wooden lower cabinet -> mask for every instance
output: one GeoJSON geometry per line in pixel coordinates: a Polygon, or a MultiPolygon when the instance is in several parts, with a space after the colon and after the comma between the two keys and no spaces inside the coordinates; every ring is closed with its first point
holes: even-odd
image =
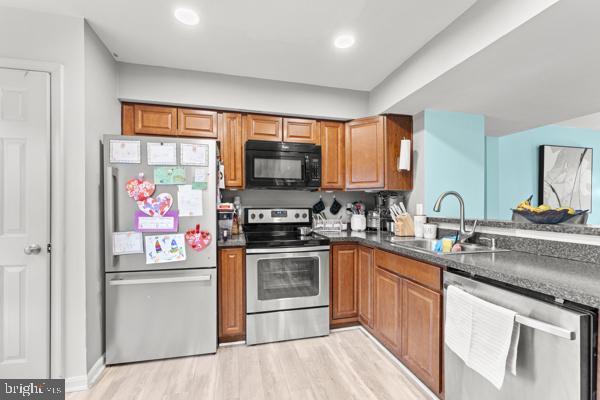
{"type": "Polygon", "coordinates": [[[377,339],[434,392],[442,396],[442,301],[441,268],[384,251],[360,245],[345,244],[332,246],[332,326],[337,327],[340,321],[348,322],[356,319],[377,339]],[[351,292],[355,284],[358,292],[351,292]]]}
{"type": "Polygon", "coordinates": [[[373,286],[374,264],[374,252],[372,248],[362,246],[358,246],[358,253],[358,317],[360,322],[364,325],[370,328],[373,328],[373,286]]]}
{"type": "Polygon", "coordinates": [[[245,273],[244,252],[244,248],[224,248],[219,250],[218,281],[218,330],[219,342],[227,342],[245,340],[245,324],[246,320],[245,299],[245,273]]]}
{"type": "Polygon", "coordinates": [[[402,340],[401,357],[404,363],[434,392],[439,393],[441,381],[440,377],[441,361],[441,308],[442,296],[438,293],[407,280],[403,282],[402,315],[402,340]]]}
{"type": "Polygon", "coordinates": [[[331,281],[331,314],[332,324],[344,324],[356,322],[358,318],[358,250],[357,245],[333,245],[331,251],[332,251],[331,281]]]}
{"type": "Polygon", "coordinates": [[[385,346],[397,356],[401,356],[402,332],[402,278],[381,268],[376,266],[374,273],[374,334],[385,346]]]}

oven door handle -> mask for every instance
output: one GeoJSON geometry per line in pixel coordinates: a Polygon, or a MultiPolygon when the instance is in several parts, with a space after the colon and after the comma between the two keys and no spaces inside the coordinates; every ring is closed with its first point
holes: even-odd
{"type": "Polygon", "coordinates": [[[303,247],[297,248],[271,248],[249,249],[246,250],[246,254],[264,254],[287,253],[299,253],[319,251],[327,251],[331,248],[327,245],[322,246],[303,247]]]}

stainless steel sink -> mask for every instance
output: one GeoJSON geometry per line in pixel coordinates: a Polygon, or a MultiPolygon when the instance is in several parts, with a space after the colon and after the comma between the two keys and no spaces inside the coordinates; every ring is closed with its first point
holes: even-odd
{"type": "Polygon", "coordinates": [[[451,252],[439,252],[435,251],[436,244],[438,240],[436,239],[422,239],[410,238],[392,237],[388,240],[391,245],[431,254],[442,255],[454,255],[467,254],[484,253],[505,252],[511,250],[494,248],[478,244],[468,243],[461,244],[462,251],[453,253],[451,252]]]}

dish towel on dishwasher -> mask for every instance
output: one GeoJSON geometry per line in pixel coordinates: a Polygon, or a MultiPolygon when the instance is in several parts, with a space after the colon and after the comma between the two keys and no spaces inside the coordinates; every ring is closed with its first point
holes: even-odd
{"type": "Polygon", "coordinates": [[[516,375],[516,367],[517,349],[520,331],[519,324],[515,322],[516,312],[480,299],[450,284],[447,291],[446,306],[445,342],[451,350],[459,356],[465,363],[469,367],[477,372],[489,381],[499,390],[502,386],[507,366],[511,369],[512,374],[516,375]]]}

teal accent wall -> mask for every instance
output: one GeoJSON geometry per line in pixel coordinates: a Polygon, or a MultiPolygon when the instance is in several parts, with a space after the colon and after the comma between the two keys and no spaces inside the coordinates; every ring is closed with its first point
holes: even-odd
{"type": "Polygon", "coordinates": [[[488,152],[487,167],[487,219],[511,219],[512,209],[521,201],[533,194],[534,204],[537,205],[538,191],[538,146],[543,145],[551,145],[585,147],[593,147],[592,198],[592,211],[588,220],[588,224],[600,224],[600,131],[587,129],[571,128],[553,125],[533,129],[497,138],[488,138],[486,147],[488,152]],[[492,155],[497,148],[497,159],[492,155]],[[497,195],[494,194],[494,184],[497,188],[497,195]]]}
{"type": "Polygon", "coordinates": [[[485,214],[487,219],[496,219],[493,217],[498,215],[499,207],[499,199],[500,195],[499,188],[499,146],[499,137],[488,137],[485,138],[485,146],[486,172],[485,177],[486,181],[485,196],[485,214]]]}
{"type": "Polygon", "coordinates": [[[483,218],[485,214],[485,171],[486,167],[485,154],[485,127],[484,116],[471,114],[433,110],[426,110],[424,114],[424,138],[425,156],[424,165],[425,187],[424,205],[426,214],[431,216],[458,217],[459,213],[458,201],[454,198],[445,198],[440,214],[433,212],[433,207],[438,196],[445,191],[453,190],[459,192],[465,200],[465,213],[467,218],[483,218]]]}

